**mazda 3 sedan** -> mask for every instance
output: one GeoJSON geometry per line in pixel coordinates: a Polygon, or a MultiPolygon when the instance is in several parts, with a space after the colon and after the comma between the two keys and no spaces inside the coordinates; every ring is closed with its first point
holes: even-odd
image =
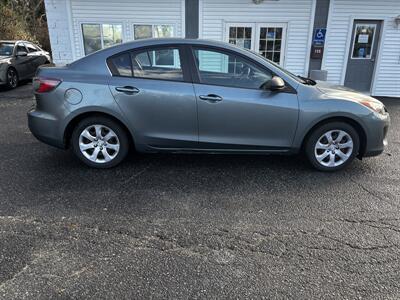
{"type": "Polygon", "coordinates": [[[5,86],[10,89],[17,88],[19,81],[26,79],[31,79],[35,74],[38,67],[44,64],[47,64],[51,62],[50,54],[34,44],[26,41],[0,41],[0,86],[5,86]]]}
{"type": "Polygon", "coordinates": [[[312,166],[323,171],[334,171],[344,168],[356,157],[374,156],[382,153],[387,143],[386,136],[389,125],[389,115],[383,104],[374,98],[340,87],[336,87],[294,75],[260,55],[223,42],[183,39],[150,39],[126,43],[99,51],[63,67],[40,67],[33,82],[37,106],[28,113],[29,128],[38,139],[48,144],[61,148],[71,147],[76,156],[89,166],[99,168],[109,168],[117,165],[125,158],[130,147],[139,152],[185,152],[267,154],[294,154],[304,151],[312,166]]]}

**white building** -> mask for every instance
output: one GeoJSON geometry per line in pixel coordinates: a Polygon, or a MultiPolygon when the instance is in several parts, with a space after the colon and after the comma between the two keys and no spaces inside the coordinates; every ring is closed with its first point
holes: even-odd
{"type": "Polygon", "coordinates": [[[327,80],[336,84],[343,84],[377,96],[385,96],[400,97],[400,0],[117,0],[45,0],[53,57],[56,64],[65,64],[96,50],[116,43],[149,37],[163,37],[167,36],[212,39],[226,41],[257,51],[295,73],[307,76],[311,73],[316,76],[324,75],[322,71],[310,72],[314,70],[327,70],[327,80]]]}

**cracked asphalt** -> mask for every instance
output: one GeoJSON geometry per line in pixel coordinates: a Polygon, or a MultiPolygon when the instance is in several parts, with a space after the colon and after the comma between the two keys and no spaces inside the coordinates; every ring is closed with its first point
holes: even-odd
{"type": "Polygon", "coordinates": [[[30,84],[13,91],[0,90],[0,299],[290,299],[400,299],[400,100],[385,100],[392,118],[388,149],[379,157],[356,161],[343,172],[328,174],[313,171],[302,157],[209,155],[133,155],[121,166],[111,170],[93,170],[82,165],[70,152],[56,149],[38,142],[27,129],[26,113],[33,104],[30,84]]]}

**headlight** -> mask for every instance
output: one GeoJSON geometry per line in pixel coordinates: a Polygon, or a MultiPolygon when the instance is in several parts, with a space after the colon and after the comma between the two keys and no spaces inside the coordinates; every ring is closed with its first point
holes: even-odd
{"type": "Polygon", "coordinates": [[[360,102],[360,103],[365,106],[377,113],[382,114],[382,115],[386,113],[386,111],[385,106],[380,102],[378,102],[365,100],[363,101],[360,102]]]}

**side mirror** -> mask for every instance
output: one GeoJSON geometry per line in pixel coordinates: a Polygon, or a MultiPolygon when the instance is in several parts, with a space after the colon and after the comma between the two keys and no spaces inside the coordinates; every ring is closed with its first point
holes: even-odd
{"type": "Polygon", "coordinates": [[[281,90],[285,88],[285,83],[283,79],[277,76],[271,77],[273,78],[262,85],[262,88],[267,90],[276,91],[281,90]]]}
{"type": "Polygon", "coordinates": [[[24,57],[28,55],[29,54],[25,51],[18,51],[16,55],[18,57],[24,57]]]}

